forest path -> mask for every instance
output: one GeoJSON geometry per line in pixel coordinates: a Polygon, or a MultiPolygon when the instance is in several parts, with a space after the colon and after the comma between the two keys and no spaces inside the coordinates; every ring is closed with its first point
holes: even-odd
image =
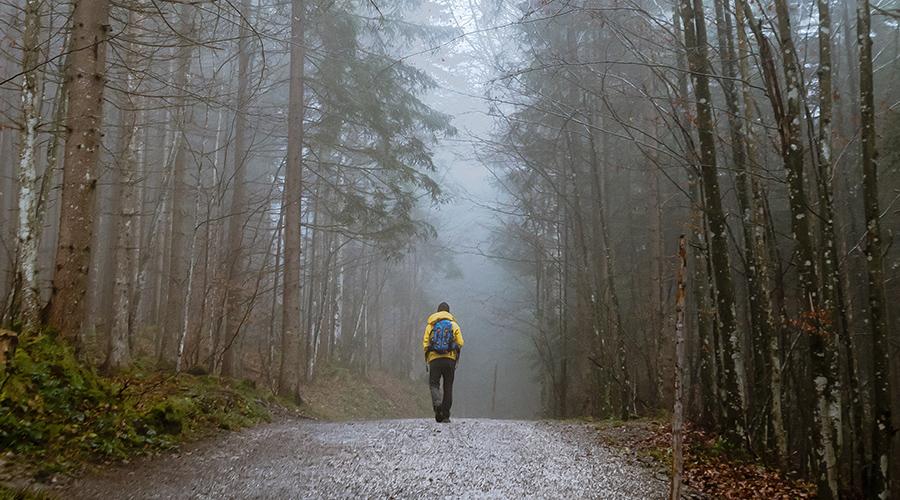
{"type": "Polygon", "coordinates": [[[585,424],[556,422],[455,419],[447,425],[420,419],[348,422],[283,421],[233,433],[189,447],[176,454],[143,460],[73,482],[64,493],[65,498],[412,498],[441,497],[488,498],[613,498],[618,499],[665,498],[666,484],[622,452],[600,445],[596,432],[585,424]]]}

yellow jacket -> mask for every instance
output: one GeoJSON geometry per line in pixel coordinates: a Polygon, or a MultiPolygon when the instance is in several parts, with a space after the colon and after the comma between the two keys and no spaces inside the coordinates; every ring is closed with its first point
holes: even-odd
{"type": "Polygon", "coordinates": [[[454,338],[456,345],[461,348],[464,342],[459,326],[452,315],[448,312],[440,311],[429,316],[423,338],[423,350],[426,355],[426,361],[429,363],[436,359],[442,358],[457,359],[457,352],[452,352],[444,354],[440,354],[435,352],[429,352],[428,350],[430,343],[431,332],[435,323],[444,319],[448,319],[452,322],[454,338]]]}

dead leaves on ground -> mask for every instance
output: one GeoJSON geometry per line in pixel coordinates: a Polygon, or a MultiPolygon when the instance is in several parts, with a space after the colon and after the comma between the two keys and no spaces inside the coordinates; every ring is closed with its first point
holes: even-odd
{"type": "MultiPolygon", "coordinates": [[[[810,483],[787,477],[778,470],[747,460],[735,458],[736,454],[726,448],[716,436],[688,424],[685,429],[685,484],[694,495],[706,498],[729,499],[798,499],[815,498],[815,489],[810,483]]],[[[645,457],[650,457],[668,472],[671,466],[671,429],[669,423],[646,420],[599,426],[601,437],[606,444],[630,449],[645,457]]]]}

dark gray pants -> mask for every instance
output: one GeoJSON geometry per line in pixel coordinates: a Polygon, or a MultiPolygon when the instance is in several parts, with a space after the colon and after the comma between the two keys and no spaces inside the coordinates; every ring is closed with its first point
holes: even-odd
{"type": "Polygon", "coordinates": [[[445,417],[449,417],[452,403],[452,390],[456,365],[456,361],[448,358],[439,358],[432,361],[429,365],[429,383],[433,407],[440,408],[441,412],[445,417]],[[443,395],[441,388],[441,379],[443,379],[443,395]]]}

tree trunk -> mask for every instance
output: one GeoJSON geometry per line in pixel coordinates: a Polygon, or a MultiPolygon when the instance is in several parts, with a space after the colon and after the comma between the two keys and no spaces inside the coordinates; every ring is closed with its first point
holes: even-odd
{"type": "Polygon", "coordinates": [[[734,288],[731,272],[726,223],[720,194],[715,146],[715,132],[711,111],[711,95],[708,76],[711,72],[707,52],[706,29],[701,0],[694,0],[681,3],[681,12],[684,23],[685,40],[688,53],[688,63],[693,80],[696,97],[697,122],[700,147],[700,170],[703,187],[706,215],[710,228],[710,239],[716,303],[721,337],[723,338],[722,352],[723,394],[727,397],[723,402],[725,422],[725,437],[737,444],[743,443],[746,434],[744,409],[746,400],[741,379],[743,368],[740,333],[738,329],[735,314],[734,288]]]}
{"type": "MultiPolygon", "coordinates": [[[[131,304],[138,273],[136,252],[139,244],[138,233],[136,229],[139,210],[136,188],[138,177],[136,169],[138,152],[140,148],[137,101],[133,96],[137,89],[137,78],[131,73],[126,77],[127,86],[121,100],[120,108],[122,113],[120,139],[118,150],[121,156],[119,160],[121,190],[120,205],[112,208],[117,212],[117,225],[115,235],[116,268],[114,277],[113,304],[113,323],[108,339],[107,356],[104,365],[105,372],[113,372],[122,369],[131,361],[131,340],[133,333],[133,311],[131,304]]],[[[129,26],[133,26],[137,21],[137,15],[133,12],[129,12],[129,26]]],[[[133,55],[125,62],[130,67],[134,67],[135,59],[133,55]]],[[[136,47],[132,45],[128,54],[132,54],[136,47]]]]}
{"type": "Polygon", "coordinates": [[[779,126],[782,136],[782,154],[787,172],[792,233],[797,243],[798,267],[801,289],[800,310],[803,314],[799,319],[800,330],[809,337],[811,369],[816,397],[814,416],[818,431],[816,456],[818,461],[818,495],[824,498],[836,498],[839,493],[832,417],[834,376],[832,372],[834,351],[833,344],[834,335],[828,321],[822,321],[823,310],[815,268],[815,254],[807,210],[808,203],[805,191],[802,132],[800,114],[804,91],[801,81],[802,75],[792,37],[791,23],[787,0],[775,0],[779,39],[782,52],[787,91],[787,102],[779,126]]]}
{"type": "MultiPolygon", "coordinates": [[[[759,272],[759,261],[753,241],[752,212],[748,182],[749,173],[748,164],[747,135],[740,114],[740,101],[734,82],[737,77],[735,49],[734,45],[731,13],[724,8],[723,0],[715,0],[716,22],[719,51],[722,56],[722,73],[724,77],[720,81],[726,103],[728,128],[730,134],[731,150],[735,171],[735,182],[743,237],[745,270],[747,278],[748,299],[750,314],[750,352],[753,371],[752,384],[744,389],[751,389],[748,403],[753,409],[755,414],[760,413],[765,401],[760,384],[764,383],[765,352],[766,324],[764,317],[764,307],[761,303],[759,272]]],[[[738,379],[747,380],[746,373],[738,379]]],[[[748,439],[752,441],[755,435],[748,435],[748,439]]],[[[741,342],[739,347],[743,350],[745,343],[741,342]]],[[[748,408],[742,409],[746,415],[748,408]]],[[[747,429],[748,433],[752,433],[752,429],[747,429]]]]}
{"type": "MultiPolygon", "coordinates": [[[[699,351],[696,364],[692,370],[697,372],[698,388],[697,420],[706,424],[712,423],[717,417],[715,409],[719,408],[713,395],[714,380],[712,372],[712,352],[710,323],[707,319],[707,296],[706,287],[707,279],[703,272],[705,265],[704,259],[705,251],[692,252],[689,265],[691,275],[693,303],[696,314],[697,347],[699,351]]],[[[679,127],[684,143],[684,150],[689,162],[687,173],[689,178],[691,205],[689,224],[691,230],[690,245],[697,249],[706,247],[706,240],[703,222],[702,204],[702,194],[696,174],[699,164],[692,135],[689,128],[690,118],[687,102],[689,98],[687,73],[688,67],[684,50],[676,50],[676,64],[680,70],[677,77],[678,118],[683,125],[679,127]]],[[[684,32],[680,10],[676,7],[673,13],[673,22],[679,47],[684,47],[684,32]]]]}
{"type": "MultiPolygon", "coordinates": [[[[832,42],[833,24],[828,0],[818,0],[819,26],[819,127],[817,139],[820,218],[821,243],[823,247],[822,257],[823,293],[824,307],[828,320],[840,338],[845,358],[841,364],[845,367],[846,377],[843,381],[843,398],[838,391],[837,383],[832,386],[836,394],[831,397],[833,401],[844,400],[836,411],[846,408],[849,424],[847,456],[848,471],[853,478],[855,466],[863,459],[859,445],[862,433],[858,422],[862,414],[861,402],[858,396],[857,375],[853,361],[854,351],[850,335],[842,289],[835,228],[834,191],[832,181],[834,175],[832,118],[834,106],[832,42]]],[[[835,344],[830,372],[837,378],[842,372],[838,366],[839,350],[835,344]]],[[[837,436],[841,436],[842,428],[836,428],[837,436]]]]}
{"type": "MultiPolygon", "coordinates": [[[[652,334],[653,335],[655,364],[654,383],[656,387],[656,404],[662,406],[666,399],[665,382],[669,364],[664,353],[668,344],[664,338],[664,331],[666,327],[666,315],[664,309],[664,240],[665,236],[663,228],[663,202],[658,167],[654,165],[650,178],[650,194],[651,200],[648,214],[651,220],[651,251],[652,259],[651,282],[651,298],[653,322],[652,334]]],[[[657,126],[657,134],[662,132],[657,126]]]]}
{"type": "Polygon", "coordinates": [[[675,353],[674,396],[674,404],[672,420],[673,460],[673,469],[670,492],[670,500],[677,500],[681,499],[681,486],[684,463],[683,442],[683,398],[684,368],[686,360],[684,344],[685,303],[686,299],[686,287],[685,283],[687,268],[686,243],[685,237],[683,234],[679,239],[679,264],[676,281],[675,353]]]}
{"type": "MultiPolygon", "coordinates": [[[[23,57],[22,108],[23,127],[20,137],[20,155],[18,167],[18,232],[15,263],[17,267],[15,282],[17,289],[14,293],[18,297],[19,318],[22,324],[22,332],[26,335],[37,331],[40,326],[40,293],[38,281],[38,250],[43,221],[40,198],[46,194],[40,189],[36,168],[36,158],[38,151],[38,126],[41,120],[42,94],[42,76],[39,64],[42,56],[40,45],[41,20],[44,4],[43,0],[26,0],[24,28],[22,44],[23,57]]],[[[52,175],[52,169],[48,167],[43,176],[52,175]]]]}
{"type": "Polygon", "coordinates": [[[736,0],[734,9],[738,42],[738,55],[742,96],[741,115],[746,126],[745,132],[747,152],[747,159],[743,176],[749,189],[749,224],[752,229],[750,236],[756,268],[755,273],[756,283],[749,293],[757,295],[758,313],[758,344],[754,342],[755,348],[763,355],[756,360],[765,366],[755,368],[755,378],[762,374],[768,386],[769,415],[774,441],[777,462],[782,471],[788,469],[787,439],[782,408],[782,394],[780,344],[780,331],[775,320],[775,308],[770,290],[772,289],[769,245],[766,238],[767,218],[763,189],[760,184],[754,163],[756,159],[755,147],[754,106],[749,63],[750,57],[749,42],[746,31],[745,0],[736,0]]]}
{"type": "MultiPolygon", "coordinates": [[[[192,45],[181,39],[177,52],[174,70],[174,85],[177,96],[175,104],[174,131],[175,150],[171,173],[172,191],[171,232],[169,252],[169,267],[168,280],[165,295],[165,324],[158,354],[158,362],[175,361],[177,338],[181,330],[183,310],[185,306],[187,270],[190,259],[187,244],[190,211],[188,207],[190,189],[187,169],[190,151],[190,124],[192,112],[187,103],[188,89],[188,75],[191,69],[192,45]]],[[[186,35],[193,33],[193,5],[181,4],[179,30],[186,35]]]]}
{"type": "Polygon", "coordinates": [[[869,296],[869,321],[872,334],[873,358],[872,399],[874,416],[872,462],[869,494],[881,499],[891,499],[890,482],[890,457],[894,434],[892,418],[890,382],[890,355],[888,333],[888,315],[884,283],[883,256],[880,223],[881,215],[878,196],[878,180],[875,119],[870,5],[868,0],[857,0],[857,39],[859,44],[861,144],[861,167],[863,178],[864,211],[866,223],[866,243],[865,250],[869,296]]]}
{"type": "MultiPolygon", "coordinates": [[[[181,309],[182,316],[176,344],[176,354],[175,369],[176,373],[180,373],[184,365],[185,349],[189,339],[189,328],[191,324],[191,301],[194,296],[195,282],[195,275],[200,257],[196,250],[199,230],[196,226],[191,229],[191,235],[187,253],[189,259],[184,294],[185,299],[181,309]]],[[[194,210],[195,218],[200,212],[201,194],[199,184],[195,190],[195,203],[194,210]]],[[[198,163],[197,174],[198,183],[201,178],[202,172],[202,163],[198,163]]]]}
{"type": "Polygon", "coordinates": [[[267,349],[265,365],[266,381],[266,386],[273,390],[277,389],[275,386],[277,382],[273,369],[274,367],[276,340],[275,331],[277,323],[277,310],[282,262],[281,260],[282,252],[282,242],[284,213],[282,211],[279,216],[275,231],[275,258],[273,272],[272,297],[270,311],[270,317],[267,334],[267,349]]]}
{"type": "Polygon", "coordinates": [[[93,230],[93,219],[96,185],[95,170],[100,153],[102,137],[103,99],[106,70],[106,39],[108,28],[109,0],[77,0],[73,7],[67,94],[68,104],[61,201],[60,226],[55,259],[56,264],[49,310],[49,324],[78,347],[81,327],[85,318],[85,300],[93,230]]]}
{"type": "Polygon", "coordinates": [[[318,229],[320,213],[320,181],[316,181],[310,195],[313,199],[311,208],[310,206],[312,220],[308,238],[308,253],[307,266],[308,278],[304,285],[306,296],[305,340],[304,347],[305,356],[304,377],[306,381],[312,381],[315,365],[317,336],[313,324],[317,283],[322,280],[317,276],[319,265],[317,257],[318,249],[321,245],[321,233],[318,229]]]}
{"type": "Polygon", "coordinates": [[[289,98],[287,166],[285,172],[285,185],[282,203],[285,223],[284,259],[282,339],[282,358],[279,373],[279,391],[284,392],[293,386],[286,378],[285,359],[292,351],[291,344],[299,340],[301,329],[300,306],[300,294],[301,272],[300,266],[301,250],[301,226],[302,162],[304,131],[304,73],[305,51],[304,40],[305,16],[303,0],[292,0],[291,20],[289,98]]]}
{"type": "Polygon", "coordinates": [[[329,355],[333,358],[334,347],[340,340],[342,335],[343,317],[344,288],[345,268],[342,259],[342,251],[343,245],[340,239],[340,234],[335,235],[337,239],[336,243],[337,247],[335,258],[336,266],[335,286],[333,311],[332,344],[328,349],[329,355]]]}
{"type": "Polygon", "coordinates": [[[625,334],[618,293],[614,279],[615,273],[615,266],[614,255],[612,247],[614,243],[610,236],[604,205],[601,199],[598,209],[598,215],[603,237],[603,247],[605,252],[604,261],[607,278],[607,291],[612,311],[615,357],[615,372],[618,380],[620,392],[620,399],[619,418],[628,419],[630,415],[629,407],[631,384],[628,369],[628,361],[625,340],[625,334]]]}
{"type": "Polygon", "coordinates": [[[243,285],[244,259],[242,250],[244,221],[247,202],[246,187],[246,172],[249,150],[247,143],[248,88],[251,57],[249,45],[251,33],[250,27],[251,5],[250,0],[241,0],[241,21],[238,43],[238,78],[237,101],[234,132],[234,163],[233,186],[228,223],[227,264],[226,339],[222,356],[222,376],[234,376],[235,342],[240,334],[240,328],[244,317],[243,304],[244,300],[243,285]]]}

